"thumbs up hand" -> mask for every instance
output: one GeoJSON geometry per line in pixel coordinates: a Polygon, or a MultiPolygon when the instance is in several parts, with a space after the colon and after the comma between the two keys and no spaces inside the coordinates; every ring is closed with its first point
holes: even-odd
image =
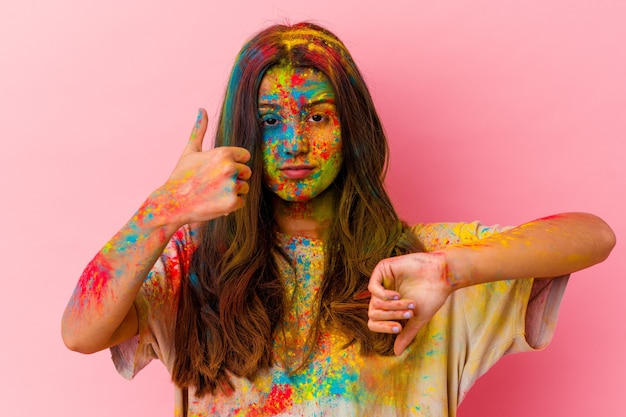
{"type": "Polygon", "coordinates": [[[167,200],[166,204],[170,219],[169,223],[181,225],[189,223],[207,221],[230,213],[244,206],[244,195],[248,193],[249,187],[247,181],[251,175],[251,170],[245,163],[249,161],[251,156],[248,150],[238,147],[220,147],[202,151],[202,145],[208,122],[207,112],[203,109],[199,109],[198,117],[187,144],[178,162],[166,183],[155,192],[158,196],[152,196],[161,201],[167,200]]]}

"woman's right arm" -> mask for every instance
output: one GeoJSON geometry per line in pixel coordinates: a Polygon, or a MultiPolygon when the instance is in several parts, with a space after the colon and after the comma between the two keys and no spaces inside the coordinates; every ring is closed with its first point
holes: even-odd
{"type": "Polygon", "coordinates": [[[242,196],[248,192],[247,180],[251,175],[250,168],[245,164],[250,158],[249,152],[243,148],[223,147],[202,151],[202,143],[208,122],[206,112],[201,109],[186,148],[167,182],[151,194],[129,221],[98,253],[85,269],[78,282],[63,315],[62,324],[62,335],[64,342],[69,349],[84,353],[92,353],[120,343],[137,334],[138,324],[134,302],[144,280],[176,230],[185,224],[207,221],[227,214],[242,207],[244,203],[242,196]]]}

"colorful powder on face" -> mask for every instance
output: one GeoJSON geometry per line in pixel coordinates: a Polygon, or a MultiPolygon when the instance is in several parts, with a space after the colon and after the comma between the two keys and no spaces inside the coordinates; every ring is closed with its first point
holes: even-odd
{"type": "Polygon", "coordinates": [[[264,124],[264,141],[263,145],[264,165],[264,178],[267,186],[285,201],[308,201],[323,192],[335,179],[342,165],[340,125],[334,104],[334,94],[332,88],[324,76],[316,70],[305,68],[295,68],[288,66],[280,66],[269,69],[263,79],[259,93],[259,114],[264,124]],[[311,168],[310,174],[303,178],[291,178],[282,170],[289,165],[304,165],[311,168]]]}

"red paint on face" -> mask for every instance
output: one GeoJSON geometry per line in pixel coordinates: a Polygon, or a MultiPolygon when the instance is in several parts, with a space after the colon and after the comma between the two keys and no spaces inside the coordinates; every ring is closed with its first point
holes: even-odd
{"type": "Polygon", "coordinates": [[[299,73],[294,73],[291,78],[291,86],[294,87],[299,87],[303,86],[307,78],[301,75],[303,74],[299,73]]]}

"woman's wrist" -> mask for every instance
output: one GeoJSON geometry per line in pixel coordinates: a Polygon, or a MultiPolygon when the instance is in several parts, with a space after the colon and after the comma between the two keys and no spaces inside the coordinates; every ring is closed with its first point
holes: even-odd
{"type": "Polygon", "coordinates": [[[471,264],[466,258],[466,254],[469,248],[452,246],[434,252],[432,253],[443,257],[443,278],[446,284],[448,285],[451,292],[470,285],[473,285],[472,280],[472,269],[471,264]]]}
{"type": "Polygon", "coordinates": [[[138,227],[152,229],[162,229],[165,231],[171,231],[172,234],[181,227],[189,222],[185,217],[185,213],[182,209],[181,205],[169,186],[166,184],[152,192],[137,211],[131,220],[132,222],[136,223],[138,227]]]}

